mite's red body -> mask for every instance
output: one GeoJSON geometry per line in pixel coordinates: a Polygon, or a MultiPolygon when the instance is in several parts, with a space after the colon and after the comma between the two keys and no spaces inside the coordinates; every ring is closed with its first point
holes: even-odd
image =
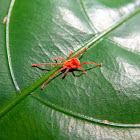
{"type": "Polygon", "coordinates": [[[65,69],[67,70],[65,72],[63,76],[64,78],[66,74],[70,69],[75,69],[80,68],[83,72],[83,73],[87,74],[86,73],[82,67],[80,66],[87,64],[87,63],[92,64],[98,65],[101,66],[102,64],[103,63],[99,64],[91,62],[85,62],[81,64],[80,63],[80,62],[77,58],[78,56],[84,52],[87,48],[86,48],[84,49],[77,55],[73,58],[71,58],[71,54],[72,56],[73,51],[71,51],[69,56],[69,60],[66,61],[66,60],[61,57],[59,57],[56,59],[55,60],[57,61],[59,59],[63,60],[63,63],[49,63],[35,64],[31,65],[35,67],[41,65],[63,65],[63,67],[59,70],[57,71],[50,77],[49,78],[42,86],[41,89],[43,89],[45,85],[49,82],[49,80],[55,76],[56,74],[65,69]]]}
{"type": "Polygon", "coordinates": [[[68,67],[66,68],[74,69],[79,68],[80,62],[77,58],[72,58],[74,59],[70,59],[64,63],[63,67],[68,67]]]}

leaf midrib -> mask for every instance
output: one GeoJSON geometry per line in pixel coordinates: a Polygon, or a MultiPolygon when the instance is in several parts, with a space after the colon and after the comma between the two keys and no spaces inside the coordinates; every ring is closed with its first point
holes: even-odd
{"type": "MultiPolygon", "coordinates": [[[[0,118],[2,118],[4,116],[16,106],[30,94],[33,92],[41,85],[52,75],[63,66],[57,66],[55,67],[47,73],[34,83],[31,85],[26,89],[20,92],[18,96],[6,105],[0,112],[0,118]]],[[[75,52],[74,53],[72,56],[73,57],[75,56],[82,50],[86,47],[90,48],[92,46],[98,41],[105,36],[114,30],[122,24],[140,12],[140,9],[137,9],[122,19],[120,21],[116,22],[116,24],[112,26],[97,36],[90,39],[87,44],[86,44],[75,52]]]]}

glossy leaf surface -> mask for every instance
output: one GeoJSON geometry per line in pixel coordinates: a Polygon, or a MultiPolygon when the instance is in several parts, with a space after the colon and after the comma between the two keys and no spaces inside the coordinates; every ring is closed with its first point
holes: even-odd
{"type": "MultiPolygon", "coordinates": [[[[20,137],[25,138],[46,138],[55,139],[58,135],[60,139],[69,138],[95,139],[106,138],[138,137],[138,128],[140,121],[140,91],[139,93],[140,85],[140,64],[139,62],[140,58],[139,54],[140,50],[139,34],[139,1],[115,1],[108,3],[108,0],[89,1],[91,0],[65,1],[45,0],[39,1],[26,1],[14,1],[8,16],[7,29],[7,47],[9,68],[12,79],[9,76],[9,82],[13,81],[14,85],[18,92],[12,92],[13,85],[9,86],[6,93],[1,92],[1,96],[4,103],[1,101],[2,109],[0,116],[2,117],[0,130],[2,134],[3,139],[7,138],[13,128],[15,133],[12,138],[20,137]],[[42,66],[41,69],[31,67],[32,64],[41,63],[53,63],[55,58],[60,57],[67,58],[72,49],[76,54],[85,47],[89,48],[80,58],[81,63],[87,61],[91,62],[102,63],[102,67],[96,67],[89,64],[82,66],[87,72],[86,76],[80,71],[74,71],[75,75],[80,75],[76,78],[70,71],[63,80],[62,73],[54,78],[45,87],[42,91],[40,85],[61,67],[42,66]],[[8,127],[12,122],[14,127],[8,127]],[[127,128],[120,128],[116,126],[124,126],[127,128]],[[7,95],[4,100],[2,95],[7,95]],[[16,128],[18,128],[18,134],[16,134],[16,128]],[[7,121],[7,127],[5,124],[7,121]]],[[[4,41],[4,31],[0,33],[3,37],[3,49],[5,46],[4,41]]],[[[5,61],[4,66],[8,67],[6,56],[3,60],[5,61]]],[[[3,73],[1,77],[6,77],[3,73]]],[[[5,51],[2,52],[7,56],[5,51]]]]}

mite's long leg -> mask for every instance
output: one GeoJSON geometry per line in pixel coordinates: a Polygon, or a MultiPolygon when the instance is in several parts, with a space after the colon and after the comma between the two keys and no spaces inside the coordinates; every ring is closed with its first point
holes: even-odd
{"type": "Polygon", "coordinates": [[[43,63],[39,64],[34,64],[31,66],[37,67],[35,66],[46,65],[63,65],[65,63],[43,63]]]}
{"type": "Polygon", "coordinates": [[[71,54],[72,56],[73,51],[71,51],[69,57],[70,60],[71,58],[71,54]]]}
{"type": "Polygon", "coordinates": [[[87,47],[83,49],[80,53],[75,56],[75,58],[79,56],[81,54],[87,49],[89,48],[87,47]]]}
{"type": "Polygon", "coordinates": [[[57,61],[59,59],[63,60],[65,62],[67,61],[61,57],[59,57],[54,60],[57,61]]]}
{"type": "Polygon", "coordinates": [[[84,74],[88,73],[85,71],[84,70],[82,67],[79,67],[83,72],[84,74]]]}
{"type": "Polygon", "coordinates": [[[64,78],[66,74],[69,70],[71,68],[67,68],[63,76],[62,77],[64,78]]]}
{"type": "Polygon", "coordinates": [[[49,79],[42,85],[41,89],[43,89],[46,84],[48,83],[51,78],[52,78],[58,73],[66,68],[67,67],[64,67],[54,73],[50,78],[49,76],[49,79]]]}
{"type": "Polygon", "coordinates": [[[93,64],[101,66],[103,64],[101,63],[99,64],[91,62],[85,62],[79,65],[80,66],[84,65],[88,63],[90,64],[93,64]]]}

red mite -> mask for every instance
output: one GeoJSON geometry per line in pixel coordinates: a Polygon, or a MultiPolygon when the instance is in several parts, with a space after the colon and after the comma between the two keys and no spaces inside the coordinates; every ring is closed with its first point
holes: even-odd
{"type": "Polygon", "coordinates": [[[35,64],[31,65],[35,67],[41,65],[63,65],[63,67],[59,70],[57,71],[51,76],[49,78],[42,86],[41,89],[43,89],[45,85],[49,82],[49,80],[55,76],[56,74],[65,69],[66,69],[66,70],[63,76],[61,77],[65,77],[66,73],[71,69],[76,69],[78,68],[82,70],[84,74],[86,74],[86,70],[85,72],[84,69],[80,66],[87,64],[87,63],[92,64],[98,65],[101,66],[102,64],[103,63],[99,64],[91,62],[85,62],[81,64],[80,63],[80,62],[77,58],[78,56],[84,52],[87,48],[86,48],[84,49],[78,54],[73,58],[71,58],[72,53],[74,52],[72,51],[71,51],[69,56],[69,60],[66,61],[66,60],[61,57],[59,57],[56,59],[55,60],[56,62],[59,58],[60,59],[64,62],[62,63],[47,63],[35,64]]]}

